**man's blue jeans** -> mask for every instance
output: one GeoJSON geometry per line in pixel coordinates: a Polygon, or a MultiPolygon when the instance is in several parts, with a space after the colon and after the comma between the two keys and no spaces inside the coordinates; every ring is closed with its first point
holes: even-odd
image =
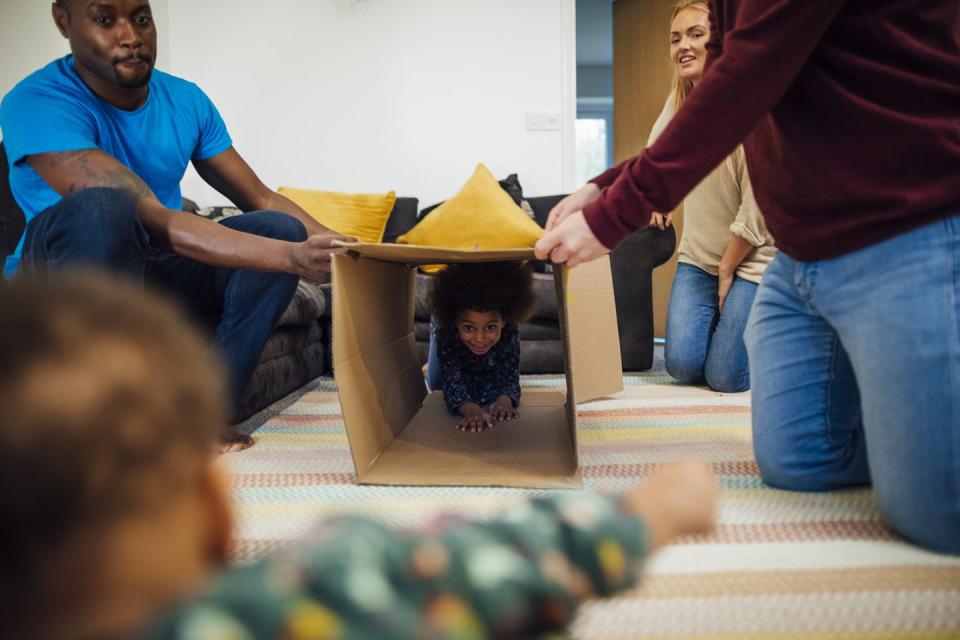
{"type": "Polygon", "coordinates": [[[723,313],[718,310],[718,278],[693,265],[681,262],[677,266],[677,271],[673,281],[668,309],[664,355],[666,369],[670,375],[686,385],[704,382],[713,390],[724,392],[742,392],[750,388],[748,359],[743,334],[757,288],[755,283],[736,277],[725,301],[723,313]]]}
{"type": "Polygon", "coordinates": [[[753,423],[755,455],[763,478],[771,486],[798,491],[822,491],[872,482],[881,512],[896,531],[925,548],[960,554],[960,215],[834,259],[801,263],[780,252],[766,271],[749,320],[746,335],[753,386],[753,423]]]}
{"type": "MultiPolygon", "coordinates": [[[[233,412],[255,369],[267,339],[295,292],[299,277],[289,274],[238,270],[216,267],[151,247],[134,205],[122,192],[107,188],[92,188],[73,193],[35,217],[27,227],[21,269],[44,271],[87,266],[123,275],[159,288],[180,301],[193,318],[214,330],[212,346],[220,354],[228,373],[233,412]]],[[[265,237],[297,242],[307,238],[303,224],[289,215],[277,212],[257,211],[225,219],[222,224],[236,230],[265,237]]]]}

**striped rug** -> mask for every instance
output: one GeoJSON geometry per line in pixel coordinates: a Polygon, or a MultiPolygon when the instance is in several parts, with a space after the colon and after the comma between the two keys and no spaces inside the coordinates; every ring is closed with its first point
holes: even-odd
{"type": "MultiPolygon", "coordinates": [[[[573,637],[587,639],[642,638],[747,638],[822,639],[960,638],[960,559],[931,554],[904,543],[883,525],[868,489],[809,495],[772,490],[760,482],[751,449],[749,394],[722,394],[675,384],[662,373],[627,375],[622,394],[579,406],[581,464],[586,484],[603,491],[626,489],[664,461],[695,458],[711,462],[724,488],[718,529],[711,536],[686,539],[662,551],[648,563],[646,580],[639,589],[609,600],[587,603],[570,630],[573,637]]],[[[221,458],[233,474],[239,526],[234,558],[241,563],[302,538],[318,518],[347,511],[369,514],[403,526],[414,526],[443,510],[486,518],[506,502],[534,492],[510,489],[361,487],[353,485],[353,469],[333,381],[321,379],[300,399],[257,431],[254,449],[221,458]]],[[[560,377],[525,377],[525,387],[560,387],[560,377]]]]}

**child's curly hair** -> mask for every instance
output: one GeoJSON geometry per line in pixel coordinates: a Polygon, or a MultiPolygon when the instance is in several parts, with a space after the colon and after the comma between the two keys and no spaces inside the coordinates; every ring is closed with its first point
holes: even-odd
{"type": "Polygon", "coordinates": [[[454,263],[435,275],[432,279],[430,290],[430,306],[433,314],[441,326],[453,326],[459,313],[465,310],[500,313],[506,323],[518,324],[529,316],[535,301],[532,274],[529,266],[518,262],[489,262],[485,263],[454,263]]]}

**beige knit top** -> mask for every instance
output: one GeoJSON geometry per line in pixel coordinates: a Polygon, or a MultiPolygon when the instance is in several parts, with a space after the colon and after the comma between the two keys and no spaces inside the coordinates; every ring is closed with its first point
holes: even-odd
{"type": "MultiPolygon", "coordinates": [[[[735,272],[737,276],[756,283],[760,281],[763,272],[775,254],[774,241],[767,230],[752,191],[742,145],[738,148],[688,194],[684,201],[684,225],[678,252],[678,261],[692,264],[714,275],[718,275],[720,262],[733,233],[747,240],[754,248],[739,265],[735,272]]],[[[650,134],[648,146],[664,131],[673,115],[672,99],[668,99],[650,134]]]]}

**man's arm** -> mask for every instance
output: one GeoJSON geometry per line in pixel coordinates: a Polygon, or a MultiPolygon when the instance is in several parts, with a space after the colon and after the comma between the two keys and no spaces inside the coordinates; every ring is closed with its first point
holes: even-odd
{"type": "Polygon", "coordinates": [[[330,254],[337,249],[330,244],[336,236],[314,237],[303,243],[292,243],[238,232],[191,214],[167,208],[160,203],[147,185],[129,169],[104,151],[93,148],[78,151],[47,153],[29,156],[26,161],[61,196],[89,187],[108,187],[120,190],[131,198],[153,243],[168,248],[181,255],[209,264],[231,268],[294,273],[309,279],[320,280],[329,270],[330,254]]]}
{"type": "Polygon", "coordinates": [[[194,160],[193,164],[202,178],[215,189],[244,211],[261,210],[268,210],[284,212],[300,220],[306,228],[309,235],[336,235],[336,233],[318,222],[292,201],[267,187],[232,145],[226,151],[205,160],[194,160]]]}

